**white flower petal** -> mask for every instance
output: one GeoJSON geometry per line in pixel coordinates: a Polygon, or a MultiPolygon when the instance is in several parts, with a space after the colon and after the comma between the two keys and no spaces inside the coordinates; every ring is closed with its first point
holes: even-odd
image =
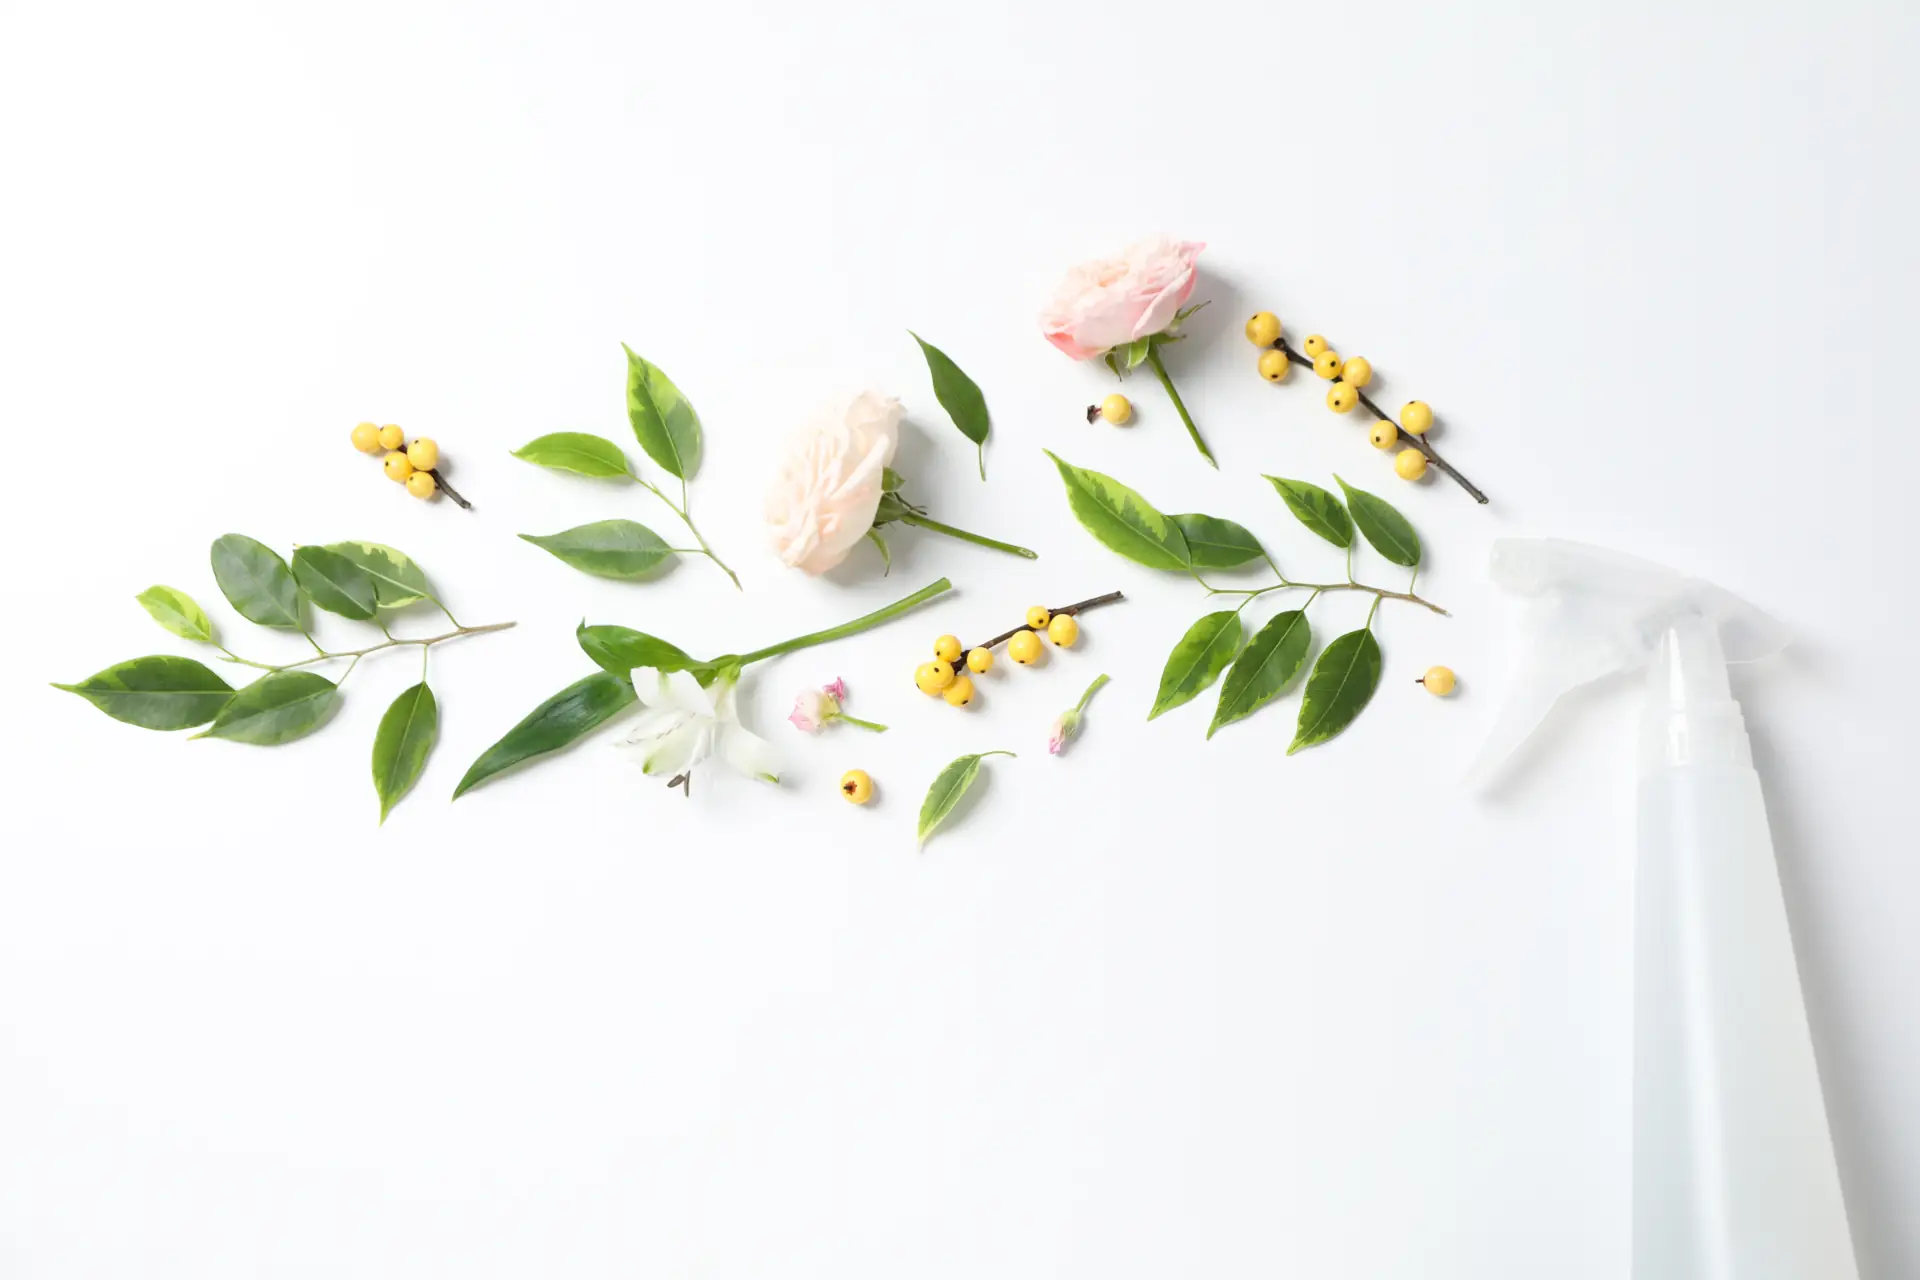
{"type": "Polygon", "coordinates": [[[765,780],[777,780],[779,767],[779,755],[772,745],[735,722],[722,721],[718,728],[717,754],[730,768],[747,777],[765,780]]]}
{"type": "Polygon", "coordinates": [[[672,709],[648,710],[635,720],[624,735],[612,744],[618,748],[647,746],[677,729],[690,718],[683,712],[672,709]]]}
{"type": "Polygon", "coordinates": [[[713,740],[712,722],[690,717],[685,723],[661,739],[643,761],[643,771],[650,775],[683,773],[711,755],[713,740]]]}

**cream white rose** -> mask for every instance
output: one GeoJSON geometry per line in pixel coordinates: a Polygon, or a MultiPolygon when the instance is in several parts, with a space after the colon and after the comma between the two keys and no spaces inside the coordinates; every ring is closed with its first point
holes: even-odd
{"type": "Polygon", "coordinates": [[[772,545],[784,563],[813,575],[823,573],[841,562],[871,529],[883,491],[883,474],[895,454],[903,411],[898,400],[869,390],[824,404],[791,439],[764,509],[772,545]]]}

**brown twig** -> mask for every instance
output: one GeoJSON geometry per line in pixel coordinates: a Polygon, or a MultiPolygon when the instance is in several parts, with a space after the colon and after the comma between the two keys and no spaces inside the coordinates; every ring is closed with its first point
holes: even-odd
{"type": "MultiPolygon", "coordinates": [[[[1073,616],[1087,609],[1123,600],[1123,593],[1118,590],[1107,593],[1048,611],[1051,616],[1073,616]]],[[[970,652],[972,648],[993,649],[1021,631],[1034,629],[1024,624],[1009,630],[980,645],[963,647],[963,653],[970,652]]]]}
{"type": "Polygon", "coordinates": [[[473,510],[472,504],[447,483],[442,473],[436,468],[429,468],[426,473],[433,477],[438,488],[463,510],[473,510]]]}

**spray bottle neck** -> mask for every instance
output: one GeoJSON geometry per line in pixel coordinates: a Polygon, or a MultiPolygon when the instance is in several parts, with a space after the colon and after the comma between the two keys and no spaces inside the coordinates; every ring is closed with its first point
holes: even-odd
{"type": "Polygon", "coordinates": [[[1751,767],[1751,752],[1742,714],[1730,691],[1725,657],[1716,626],[1704,616],[1689,614],[1674,619],[1667,628],[1650,669],[1643,723],[1640,759],[1641,772],[1682,765],[1725,765],[1751,767]]]}

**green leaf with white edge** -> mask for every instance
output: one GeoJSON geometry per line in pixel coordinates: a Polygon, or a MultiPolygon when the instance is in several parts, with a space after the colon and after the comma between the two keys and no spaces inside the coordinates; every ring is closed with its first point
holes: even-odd
{"type": "Polygon", "coordinates": [[[918,821],[917,840],[923,845],[938,826],[947,819],[974,782],[986,757],[996,755],[1015,756],[1011,751],[997,750],[982,753],[963,755],[946,765],[933,781],[923,802],[918,821]]]}
{"type": "Polygon", "coordinates": [[[325,545],[325,549],[339,554],[365,570],[374,581],[377,605],[381,608],[399,608],[423,600],[435,599],[425,573],[406,555],[386,545],[363,541],[344,541],[325,545]]]}
{"type": "Polygon", "coordinates": [[[1266,475],[1279,493],[1288,508],[1303,525],[1316,534],[1336,546],[1344,549],[1352,545],[1353,523],[1346,509],[1335,495],[1321,487],[1307,482],[1266,475]]]}
{"type": "Polygon", "coordinates": [[[915,333],[909,331],[919,346],[928,366],[936,398],[960,432],[977,446],[979,453],[981,477],[984,481],[984,446],[990,430],[990,420],[983,394],[978,386],[951,358],[915,333]]]}
{"type": "Polygon", "coordinates": [[[594,576],[623,581],[637,581],[646,578],[673,553],[673,549],[649,528],[631,520],[609,519],[575,527],[552,535],[518,535],[524,540],[547,551],[569,565],[594,576]]]}
{"type": "Polygon", "coordinates": [[[1252,714],[1279,695],[1302,668],[1310,644],[1310,629],[1304,609],[1278,613],[1254,636],[1226,674],[1214,716],[1208,730],[1208,739],[1223,726],[1252,714]]]}
{"type": "Polygon", "coordinates": [[[1183,533],[1191,564],[1197,569],[1228,569],[1265,557],[1265,551],[1255,535],[1234,521],[1202,514],[1179,514],[1168,517],[1183,533]]]}
{"type": "Polygon", "coordinates": [[[1409,522],[1393,506],[1373,494],[1352,487],[1336,475],[1352,511],[1354,521],[1362,534],[1378,553],[1393,563],[1407,567],[1417,566],[1421,558],[1421,545],[1417,534],[1409,522]]]}
{"type": "Polygon", "coordinates": [[[355,620],[367,620],[374,617],[377,609],[377,589],[372,577],[365,568],[339,553],[320,546],[304,546],[295,551],[292,567],[296,582],[309,599],[320,609],[355,620]]]}
{"type": "Polygon", "coordinates": [[[227,600],[246,619],[263,626],[296,629],[302,627],[301,595],[288,564],[273,550],[246,535],[228,534],[216,540],[211,547],[211,561],[216,581],[227,600]]]}
{"type": "Polygon", "coordinates": [[[883,577],[890,576],[891,564],[890,548],[885,538],[880,533],[877,528],[869,528],[865,536],[869,540],[876,546],[883,559],[883,577]]]}
{"type": "Polygon", "coordinates": [[[1128,370],[1136,368],[1147,360],[1153,346],[1152,334],[1129,343],[1118,349],[1122,352],[1125,365],[1128,370]]]}
{"type": "Polygon", "coordinates": [[[1295,737],[1288,749],[1288,755],[1336,736],[1353,721],[1375,693],[1382,672],[1382,655],[1378,642],[1367,628],[1337,637],[1321,654],[1309,676],[1301,705],[1295,737]]]}
{"type": "Polygon", "coordinates": [[[274,671],[236,692],[198,738],[215,738],[255,745],[280,745],[306,736],[322,726],[338,700],[338,685],[316,673],[304,670],[274,671]]]}
{"type": "Polygon", "coordinates": [[[437,699],[423,680],[402,692],[385,712],[378,727],[372,753],[372,775],[380,806],[380,822],[384,821],[393,806],[410,791],[420,777],[437,735],[438,721],[437,699]]]}
{"type": "Polygon", "coordinates": [[[172,655],[155,655],[117,663],[75,684],[56,684],[52,687],[79,695],[116,720],[153,730],[174,731],[211,722],[233,696],[233,689],[220,676],[196,660],[172,655]]]}
{"type": "Polygon", "coordinates": [[[627,385],[627,405],[632,428],[639,443],[652,460],[678,479],[689,480],[696,474],[701,458],[703,441],[701,424],[691,405],[664,372],[622,344],[629,361],[627,385]]]}
{"type": "Polygon", "coordinates": [[[1214,683],[1239,652],[1243,637],[1243,630],[1238,610],[1226,610],[1207,615],[1197,621],[1174,647],[1163,669],[1156,698],[1148,720],[1191,700],[1214,683]]]}
{"type": "Polygon", "coordinates": [[[558,432],[541,436],[512,452],[512,456],[552,470],[563,471],[595,478],[633,479],[625,453],[614,442],[590,433],[558,432]]]}
{"type": "Polygon", "coordinates": [[[153,619],[167,631],[181,638],[204,643],[212,643],[214,639],[213,625],[201,606],[187,594],[169,586],[157,584],[142,592],[135,598],[153,619]]]}
{"type": "Polygon", "coordinates": [[[1096,539],[1119,554],[1153,569],[1186,571],[1191,558],[1180,528],[1133,490],[1104,474],[1073,466],[1047,450],[1062,478],[1072,513],[1096,539]]]}
{"type": "Polygon", "coordinates": [[[572,684],[538,706],[473,762],[453,792],[454,800],[509,768],[572,744],[638,701],[626,676],[600,670],[572,684]]]}
{"type": "Polygon", "coordinates": [[[622,626],[610,625],[587,626],[584,622],[576,629],[576,639],[583,651],[603,670],[625,678],[635,668],[652,668],[663,671],[690,670],[704,664],[671,643],[652,635],[622,626]]]}

